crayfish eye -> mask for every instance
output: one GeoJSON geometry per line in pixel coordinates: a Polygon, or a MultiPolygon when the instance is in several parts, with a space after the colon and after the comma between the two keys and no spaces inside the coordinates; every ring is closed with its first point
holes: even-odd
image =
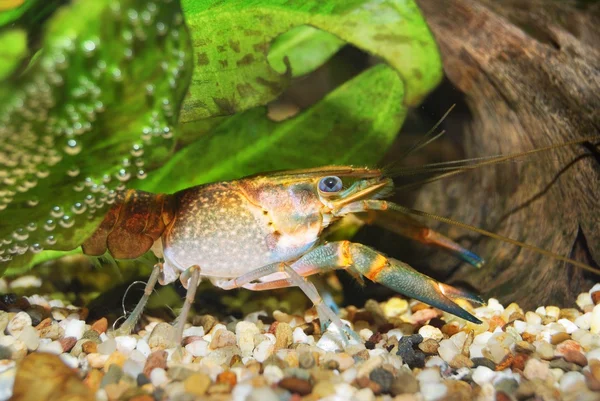
{"type": "Polygon", "coordinates": [[[342,190],[343,186],[342,181],[339,177],[335,176],[328,176],[321,179],[318,185],[319,190],[323,192],[330,193],[338,192],[342,190]]]}

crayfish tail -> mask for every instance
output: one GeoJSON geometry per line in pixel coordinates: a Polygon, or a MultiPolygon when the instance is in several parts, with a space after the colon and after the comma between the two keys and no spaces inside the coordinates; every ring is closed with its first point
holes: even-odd
{"type": "Polygon", "coordinates": [[[137,190],[128,190],[111,208],[95,232],[83,243],[82,248],[84,254],[95,256],[103,255],[107,250],[115,259],[136,259],[151,249],[155,241],[159,239],[173,217],[173,200],[171,195],[155,194],[137,190]]]}

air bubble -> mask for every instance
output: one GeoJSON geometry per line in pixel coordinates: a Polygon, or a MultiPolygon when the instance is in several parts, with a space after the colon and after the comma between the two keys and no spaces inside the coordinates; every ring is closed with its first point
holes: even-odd
{"type": "Polygon", "coordinates": [[[97,45],[93,40],[85,40],[83,44],[83,51],[89,56],[94,55],[92,54],[96,51],[97,45]]]}
{"type": "Polygon", "coordinates": [[[39,253],[43,251],[43,247],[39,243],[35,243],[30,246],[30,251],[35,254],[39,253]]]}
{"type": "Polygon", "coordinates": [[[131,176],[129,172],[125,169],[120,169],[117,175],[117,179],[122,182],[124,182],[130,179],[131,176]]]}
{"type": "Polygon", "coordinates": [[[61,206],[54,206],[51,211],[51,216],[55,218],[59,218],[63,216],[64,214],[64,212],[61,206]]]}
{"type": "Polygon", "coordinates": [[[121,82],[123,78],[121,70],[117,67],[113,67],[110,72],[112,77],[115,82],[121,82]]]}
{"type": "Polygon", "coordinates": [[[27,201],[27,205],[30,207],[34,207],[38,205],[39,203],[39,198],[35,197],[33,197],[27,201]]]}
{"type": "Polygon", "coordinates": [[[52,231],[56,228],[56,224],[54,220],[53,219],[49,219],[45,222],[44,227],[44,229],[47,231],[52,231]]]}
{"type": "Polygon", "coordinates": [[[87,208],[86,205],[80,202],[76,202],[71,208],[72,212],[78,215],[83,213],[85,212],[87,208]]]}
{"type": "Polygon", "coordinates": [[[147,177],[147,173],[143,170],[139,170],[136,175],[138,179],[142,180],[146,178],[147,177]]]}
{"type": "Polygon", "coordinates": [[[89,205],[91,205],[95,203],[95,197],[93,195],[89,194],[87,195],[86,196],[84,202],[89,205]]]}
{"type": "Polygon", "coordinates": [[[67,170],[67,175],[71,177],[75,177],[79,175],[80,171],[78,167],[77,166],[73,166],[67,170]]]}
{"type": "Polygon", "coordinates": [[[55,245],[57,242],[57,240],[55,236],[51,235],[46,238],[46,243],[50,245],[55,245]]]}
{"type": "Polygon", "coordinates": [[[59,222],[60,225],[65,228],[70,228],[74,225],[75,221],[72,217],[68,215],[64,215],[59,222]]]}
{"type": "Polygon", "coordinates": [[[30,222],[27,226],[27,230],[31,232],[36,231],[37,229],[37,224],[34,222],[30,222]]]}
{"type": "Polygon", "coordinates": [[[76,155],[81,152],[81,147],[75,139],[68,139],[67,144],[64,149],[65,153],[66,153],[72,156],[76,155]]]}
{"type": "Polygon", "coordinates": [[[29,234],[25,228],[21,227],[19,227],[14,231],[12,236],[13,238],[14,239],[18,241],[23,241],[29,238],[29,234]]]}
{"type": "Polygon", "coordinates": [[[124,158],[122,161],[122,165],[125,167],[129,167],[131,164],[130,160],[128,159],[130,158],[124,158]]]}
{"type": "Polygon", "coordinates": [[[143,145],[139,144],[135,144],[132,146],[131,155],[135,157],[139,157],[143,155],[144,152],[143,145]]]}

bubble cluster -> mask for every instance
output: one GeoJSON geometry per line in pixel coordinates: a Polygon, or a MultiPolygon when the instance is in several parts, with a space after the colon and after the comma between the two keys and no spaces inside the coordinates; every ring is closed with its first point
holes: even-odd
{"type": "Polygon", "coordinates": [[[76,247],[84,238],[79,238],[66,245],[63,241],[72,237],[74,228],[99,220],[132,179],[144,179],[147,175],[146,167],[156,154],[165,155],[154,150],[171,146],[178,105],[191,74],[189,66],[191,51],[180,10],[167,2],[140,2],[132,0],[111,0],[101,14],[87,15],[75,2],[67,12],[72,12],[71,18],[88,18],[87,24],[77,24],[80,33],[43,39],[42,50],[18,82],[5,83],[12,86],[0,103],[0,263],[10,261],[16,256],[29,252],[36,254],[55,245],[76,247]],[[94,146],[112,135],[118,141],[109,141],[111,148],[94,146]]]}

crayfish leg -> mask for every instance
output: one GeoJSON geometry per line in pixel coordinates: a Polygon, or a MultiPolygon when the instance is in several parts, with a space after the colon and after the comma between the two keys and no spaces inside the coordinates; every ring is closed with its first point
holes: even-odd
{"type": "Polygon", "coordinates": [[[137,322],[141,316],[158,280],[162,267],[161,263],[154,264],[154,266],[151,274],[145,286],[144,293],[142,297],[132,312],[129,316],[116,332],[119,335],[129,335],[133,330],[137,322]]]}
{"type": "Polygon", "coordinates": [[[201,270],[199,266],[192,266],[182,274],[181,281],[187,289],[185,300],[175,325],[175,335],[174,342],[179,346],[181,345],[185,324],[186,324],[188,315],[195,298],[197,288],[200,283],[200,274],[201,270]]]}

